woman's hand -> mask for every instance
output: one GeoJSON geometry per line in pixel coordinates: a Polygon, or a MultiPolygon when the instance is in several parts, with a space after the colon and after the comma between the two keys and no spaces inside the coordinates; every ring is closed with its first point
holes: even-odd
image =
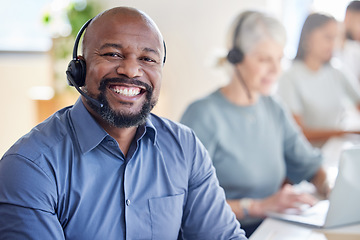
{"type": "Polygon", "coordinates": [[[278,192],[271,196],[267,198],[260,200],[255,200],[250,210],[250,215],[262,217],[266,215],[266,213],[271,211],[274,212],[283,212],[290,208],[296,210],[301,211],[301,206],[305,205],[313,206],[318,200],[310,194],[304,193],[299,193],[295,191],[293,186],[289,184],[285,184],[278,192]]]}
{"type": "MultiPolygon", "coordinates": [[[[249,216],[256,217],[265,217],[267,212],[282,212],[290,208],[296,210],[300,211],[302,206],[305,204],[311,206],[313,206],[318,200],[310,194],[296,192],[293,186],[289,184],[285,184],[278,192],[271,196],[267,198],[263,199],[253,199],[249,207],[248,212],[249,216]]],[[[242,219],[245,215],[243,210],[241,206],[241,200],[238,199],[234,200],[226,200],[232,209],[238,219],[242,219]]]]}

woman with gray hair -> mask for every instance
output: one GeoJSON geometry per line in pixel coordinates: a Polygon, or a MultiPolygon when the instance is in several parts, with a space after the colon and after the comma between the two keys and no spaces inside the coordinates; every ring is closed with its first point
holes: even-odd
{"type": "Polygon", "coordinates": [[[280,22],[267,14],[256,11],[247,11],[240,15],[231,29],[232,35],[232,41],[231,48],[227,56],[227,60],[232,70],[229,83],[207,96],[190,104],[180,121],[192,128],[210,153],[220,184],[224,188],[228,202],[249,237],[269,211],[281,212],[289,208],[297,209],[302,204],[313,205],[317,200],[310,195],[297,193],[291,185],[284,182],[298,183],[304,180],[312,181],[320,193],[325,195],[329,191],[325,173],[321,166],[322,157],[319,151],[313,148],[302,134],[291,116],[271,93],[275,82],[281,70],[280,64],[285,43],[285,30],[280,22]]]}

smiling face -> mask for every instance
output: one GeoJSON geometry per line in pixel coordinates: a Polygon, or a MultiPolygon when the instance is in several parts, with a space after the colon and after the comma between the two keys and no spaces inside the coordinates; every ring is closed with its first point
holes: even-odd
{"type": "Polygon", "coordinates": [[[281,60],[283,56],[283,45],[274,40],[270,38],[267,38],[255,44],[252,50],[247,53],[244,58],[243,62],[238,65],[240,71],[243,77],[246,82],[249,89],[252,93],[259,93],[265,95],[270,94],[277,78],[281,70],[281,60]]]}
{"type": "Polygon", "coordinates": [[[156,103],[159,96],[162,76],[163,44],[162,38],[158,30],[151,20],[137,11],[132,9],[125,9],[121,8],[108,11],[93,20],[86,32],[84,38],[84,58],[87,70],[84,90],[92,97],[99,100],[105,107],[99,108],[83,98],[86,107],[97,119],[101,119],[110,125],[121,128],[126,127],[136,126],[144,122],[149,113],[156,103]]]}

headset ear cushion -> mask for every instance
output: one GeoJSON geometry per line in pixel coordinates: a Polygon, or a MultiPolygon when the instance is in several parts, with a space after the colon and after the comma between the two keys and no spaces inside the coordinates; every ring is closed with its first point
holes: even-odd
{"type": "Polygon", "coordinates": [[[242,51],[240,49],[236,48],[232,48],[229,52],[227,56],[227,58],[230,63],[235,64],[242,62],[244,55],[242,51]]]}
{"type": "MultiPolygon", "coordinates": [[[[85,84],[86,70],[86,64],[84,60],[80,59],[75,59],[77,60],[71,60],[68,66],[68,68],[66,72],[68,77],[80,87],[84,85],[85,84]]],[[[74,86],[74,85],[68,78],[68,83],[70,86],[74,86]]]]}

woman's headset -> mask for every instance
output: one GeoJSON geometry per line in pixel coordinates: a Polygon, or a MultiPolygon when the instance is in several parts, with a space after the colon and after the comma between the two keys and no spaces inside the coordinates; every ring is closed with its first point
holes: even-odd
{"type": "Polygon", "coordinates": [[[227,60],[234,65],[243,61],[244,55],[243,51],[238,47],[237,48],[237,43],[240,33],[242,26],[247,18],[247,17],[253,13],[255,13],[252,11],[246,11],[248,12],[244,12],[242,16],[241,16],[235,29],[234,32],[232,47],[229,52],[227,56],[227,60]]]}
{"type": "MultiPolygon", "coordinates": [[[[238,46],[237,48],[237,43],[240,33],[241,29],[243,26],[244,22],[248,17],[254,13],[254,11],[248,11],[243,13],[238,22],[238,23],[235,28],[234,33],[233,39],[233,43],[232,47],[228,53],[227,58],[227,59],[231,64],[235,65],[237,64],[242,62],[244,58],[244,53],[238,46]]],[[[248,98],[250,101],[252,97],[249,89],[238,68],[235,66],[235,72],[240,82],[243,86],[245,89],[248,98]]]]}

